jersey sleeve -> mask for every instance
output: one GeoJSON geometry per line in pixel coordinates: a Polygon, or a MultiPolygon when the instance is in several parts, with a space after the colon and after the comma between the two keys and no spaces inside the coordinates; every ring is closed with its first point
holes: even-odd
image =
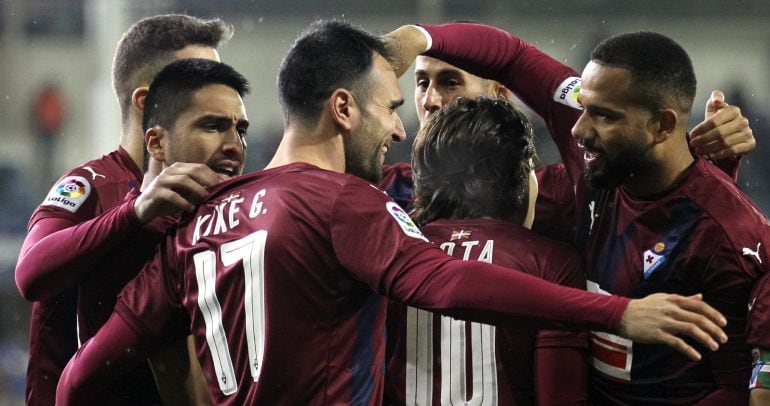
{"type": "Polygon", "coordinates": [[[629,300],[621,297],[595,295],[581,290],[555,285],[532,276],[487,263],[455,260],[427,242],[421,232],[401,208],[378,189],[363,182],[350,181],[341,191],[334,202],[330,226],[333,249],[341,265],[359,279],[380,293],[408,305],[458,318],[498,325],[513,326],[520,322],[536,322],[537,318],[565,322],[582,327],[594,326],[600,330],[616,331],[629,300]]]}
{"type": "Polygon", "coordinates": [[[59,381],[56,392],[56,405],[94,405],[103,403],[106,396],[103,391],[117,377],[130,370],[145,359],[146,351],[146,346],[141,336],[136,333],[124,319],[114,312],[113,314],[95,336],[87,341],[77,352],[68,363],[63,372],[59,381]]]}
{"type": "Polygon", "coordinates": [[[174,233],[170,233],[158,248],[152,260],[147,263],[137,276],[124,287],[119,296],[115,311],[140,336],[159,345],[163,345],[177,341],[190,334],[190,327],[189,318],[181,303],[179,295],[181,291],[181,282],[175,261],[176,255],[173,240],[174,233]]]}
{"type": "Polygon", "coordinates": [[[93,265],[113,249],[126,241],[126,239],[141,229],[142,224],[137,218],[133,209],[136,195],[122,204],[86,221],[74,224],[70,218],[52,217],[41,218],[34,222],[25,240],[15,271],[15,275],[17,286],[22,295],[29,300],[41,300],[51,297],[77,282],[84,273],[92,269],[93,265]]]}
{"type": "Polygon", "coordinates": [[[440,59],[478,76],[498,81],[507,87],[521,100],[543,118],[559,150],[573,182],[579,181],[583,165],[583,154],[572,137],[571,130],[583,110],[577,102],[577,95],[580,85],[580,76],[571,68],[557,61],[530,44],[504,31],[491,26],[469,23],[453,23],[442,25],[420,25],[431,34],[432,44],[431,48],[425,55],[440,59]]]}

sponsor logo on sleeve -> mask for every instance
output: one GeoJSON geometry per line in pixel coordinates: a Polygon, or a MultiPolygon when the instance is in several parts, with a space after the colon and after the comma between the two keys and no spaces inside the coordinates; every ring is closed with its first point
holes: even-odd
{"type": "Polygon", "coordinates": [[[68,176],[59,181],[49,192],[42,204],[44,206],[53,206],[61,208],[71,212],[75,213],[91,193],[91,185],[85,178],[78,176],[68,176]]]}
{"type": "Polygon", "coordinates": [[[428,242],[427,238],[422,233],[406,212],[395,202],[386,202],[386,208],[389,214],[395,219],[397,223],[407,236],[423,240],[428,242]]]}
{"type": "Polygon", "coordinates": [[[580,89],[581,77],[567,77],[557,88],[553,96],[554,101],[582,111],[582,107],[579,103],[577,98],[580,89]]]}

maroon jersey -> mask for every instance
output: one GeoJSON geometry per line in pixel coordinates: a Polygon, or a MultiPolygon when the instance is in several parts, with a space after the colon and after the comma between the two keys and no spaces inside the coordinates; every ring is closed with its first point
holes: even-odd
{"type": "MultiPolygon", "coordinates": [[[[567,188],[575,193],[576,243],[585,256],[589,290],[638,297],[657,292],[685,294],[703,293],[705,300],[728,318],[727,332],[731,340],[714,353],[702,351],[703,361],[693,362],[665,346],[637,344],[613,335],[596,334],[592,336],[593,367],[592,378],[594,401],[603,404],[626,404],[691,403],[708,398],[724,389],[734,391],[732,401],[743,402],[750,364],[745,338],[746,306],[752,283],[767,270],[767,266],[743,251],[767,244],[767,219],[720,169],[698,159],[682,180],[671,190],[653,200],[634,199],[619,188],[612,190],[594,190],[582,179],[583,153],[569,133],[580,113],[575,97],[581,80],[575,72],[518,38],[497,29],[473,24],[454,24],[445,26],[426,26],[433,39],[433,49],[427,54],[440,58],[478,75],[501,81],[545,120],[563,158],[566,174],[573,184],[543,182],[540,186],[549,195],[563,195],[566,191],[546,191],[552,187],[567,188]]],[[[542,222],[552,220],[536,213],[535,223],[542,222]]]]}
{"type": "MultiPolygon", "coordinates": [[[[120,290],[141,268],[162,236],[160,223],[155,222],[144,228],[136,218],[132,207],[120,207],[128,192],[141,182],[142,173],[125,150],[120,148],[114,152],[70,170],[55,184],[29,221],[29,229],[35,232],[27,238],[16,268],[16,279],[20,286],[35,286],[33,309],[30,330],[30,357],[27,375],[27,403],[49,405],[54,403],[56,386],[60,373],[77,348],[76,330],[82,342],[93,336],[110,315],[120,290]],[[51,228],[54,223],[67,229],[51,228]],[[36,282],[45,276],[45,282],[36,282]]],[[[146,365],[133,373],[126,375],[111,393],[114,399],[126,399],[132,403],[156,404],[160,401],[149,369],[146,365]]]]}
{"type": "MultiPolygon", "coordinates": [[[[534,376],[536,351],[557,351],[564,347],[576,348],[581,352],[587,350],[587,336],[577,333],[545,331],[538,337],[539,326],[522,322],[514,328],[498,328],[485,324],[468,322],[434,314],[393,302],[388,308],[388,364],[386,384],[386,404],[429,405],[469,404],[482,405],[534,405],[536,400],[534,376]]],[[[524,271],[534,276],[560,284],[581,288],[586,285],[580,257],[572,247],[543,238],[513,222],[491,219],[464,219],[460,220],[439,220],[422,227],[424,234],[444,251],[458,259],[489,262],[524,271]]],[[[569,365],[562,359],[560,364],[539,364],[539,368],[570,370],[570,379],[587,379],[585,364],[569,365]]],[[[559,393],[557,397],[573,400],[581,397],[585,398],[585,393],[559,393]]],[[[553,388],[563,386],[558,382],[548,382],[548,391],[555,395],[553,388]]],[[[538,404],[565,404],[561,402],[538,399],[538,404]]]]}
{"type": "MultiPolygon", "coordinates": [[[[189,327],[196,338],[197,353],[209,385],[209,392],[215,404],[378,404],[382,402],[384,364],[386,296],[420,308],[477,321],[512,326],[533,315],[616,331],[628,299],[602,296],[550,284],[525,274],[490,264],[456,261],[429,243],[403,210],[382,191],[354,176],[322,170],[308,164],[298,163],[246,175],[220,184],[192,216],[182,221],[153,261],[124,289],[116,310],[120,317],[112,317],[96,337],[111,335],[111,323],[128,324],[144,340],[168,334],[168,323],[189,318],[189,327]]],[[[103,361],[81,366],[78,362],[108,344],[96,339],[86,344],[68,367],[74,373],[102,368],[103,361]]],[[[67,392],[70,381],[64,381],[59,392],[67,392]]],[[[89,378],[72,378],[76,382],[88,383],[89,378]]],[[[80,389],[87,396],[89,387],[80,389]]]]}

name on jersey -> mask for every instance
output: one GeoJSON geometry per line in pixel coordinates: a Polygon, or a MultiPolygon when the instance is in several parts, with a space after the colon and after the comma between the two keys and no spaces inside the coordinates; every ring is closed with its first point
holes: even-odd
{"type": "MultiPolygon", "coordinates": [[[[240,222],[236,215],[242,210],[246,198],[242,197],[240,193],[234,193],[219,201],[217,205],[213,207],[213,212],[209,214],[203,214],[196,217],[192,244],[196,244],[203,237],[222,234],[239,226],[240,222]]],[[[248,204],[248,217],[252,219],[267,213],[267,209],[263,207],[262,199],[266,196],[266,190],[262,189],[255,193],[248,204]]]]}
{"type": "Polygon", "coordinates": [[[51,189],[41,205],[46,206],[52,206],[61,208],[74,213],[83,204],[90,194],[91,190],[91,185],[86,179],[80,176],[69,176],[64,178],[51,189]]]}
{"type": "Polygon", "coordinates": [[[443,242],[440,247],[444,252],[451,256],[455,256],[454,253],[456,249],[464,249],[462,259],[465,260],[475,260],[490,263],[492,263],[494,248],[494,240],[487,240],[483,242],[476,240],[461,241],[463,242],[455,241],[443,242]]]}
{"type": "Polygon", "coordinates": [[[565,79],[556,89],[553,96],[554,101],[582,111],[582,107],[578,101],[578,95],[580,88],[581,78],[572,76],[565,79]]]}

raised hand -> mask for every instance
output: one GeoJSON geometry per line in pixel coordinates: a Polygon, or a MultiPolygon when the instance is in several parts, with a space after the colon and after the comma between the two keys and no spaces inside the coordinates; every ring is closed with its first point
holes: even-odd
{"type": "Polygon", "coordinates": [[[705,119],[690,131],[690,146],[697,155],[715,160],[738,157],[747,154],[756,148],[756,141],[754,137],[747,118],[742,116],[740,109],[736,106],[732,106],[726,103],[724,94],[718,90],[714,90],[705,107],[705,119]]]}
{"type": "Polygon", "coordinates": [[[139,220],[144,223],[148,222],[157,216],[175,214],[182,211],[191,212],[208,194],[207,188],[217,184],[227,178],[223,175],[218,174],[204,164],[176,163],[164,169],[148,184],[143,186],[142,192],[134,203],[134,209],[139,220]]]}

